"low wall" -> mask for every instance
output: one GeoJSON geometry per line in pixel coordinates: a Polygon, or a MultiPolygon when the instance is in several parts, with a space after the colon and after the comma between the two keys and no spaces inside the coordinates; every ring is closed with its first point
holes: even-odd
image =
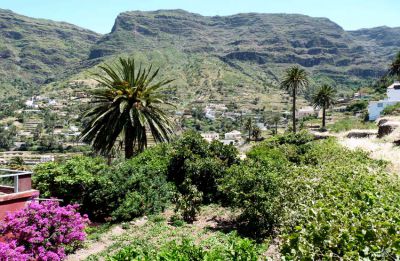
{"type": "Polygon", "coordinates": [[[39,196],[39,191],[30,189],[32,190],[22,191],[24,192],[14,193],[10,194],[0,195],[0,220],[1,220],[6,216],[7,212],[14,212],[19,210],[23,208],[33,199],[39,196]]]}

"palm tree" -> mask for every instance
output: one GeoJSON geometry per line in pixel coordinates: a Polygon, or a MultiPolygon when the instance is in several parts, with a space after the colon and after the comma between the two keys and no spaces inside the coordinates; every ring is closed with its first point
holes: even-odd
{"type": "Polygon", "coordinates": [[[389,75],[398,77],[399,79],[400,77],[400,51],[396,56],[394,60],[390,66],[389,69],[389,75]]]}
{"type": "Polygon", "coordinates": [[[335,97],[336,91],[335,89],[328,85],[322,85],[314,94],[312,97],[312,100],[314,108],[322,108],[322,128],[325,129],[326,125],[326,109],[327,109],[333,105],[335,101],[335,97]]]}
{"type": "Polygon", "coordinates": [[[255,141],[258,141],[260,138],[261,134],[261,130],[258,126],[254,126],[252,131],[252,135],[255,141]]]}
{"type": "Polygon", "coordinates": [[[281,83],[280,84],[281,88],[287,91],[288,93],[292,95],[292,116],[293,128],[293,132],[296,132],[296,96],[298,92],[302,89],[307,87],[309,83],[308,76],[305,70],[300,68],[299,66],[293,66],[287,70],[283,79],[281,83]]]}
{"type": "Polygon", "coordinates": [[[159,70],[152,71],[152,65],[147,69],[143,69],[141,64],[137,70],[134,59],[129,59],[120,58],[118,63],[113,66],[109,65],[99,66],[102,72],[95,75],[97,81],[104,87],[93,92],[93,99],[94,107],[88,110],[84,115],[88,121],[86,126],[82,133],[81,139],[86,142],[90,142],[95,150],[103,155],[109,155],[119,137],[124,141],[125,153],[125,158],[129,159],[134,155],[134,151],[141,152],[147,147],[147,141],[146,132],[150,131],[155,141],[160,142],[169,141],[173,132],[172,123],[164,111],[164,105],[172,105],[163,101],[164,95],[160,92],[160,88],[171,82],[171,80],[163,80],[154,82],[159,70]]]}
{"type": "Polygon", "coordinates": [[[249,134],[248,137],[249,140],[251,140],[251,134],[253,126],[252,119],[250,118],[249,117],[245,123],[245,130],[247,130],[249,134]]]}
{"type": "Polygon", "coordinates": [[[278,131],[278,125],[281,119],[281,115],[279,113],[275,113],[270,119],[270,123],[274,125],[274,134],[276,135],[278,131]]]}

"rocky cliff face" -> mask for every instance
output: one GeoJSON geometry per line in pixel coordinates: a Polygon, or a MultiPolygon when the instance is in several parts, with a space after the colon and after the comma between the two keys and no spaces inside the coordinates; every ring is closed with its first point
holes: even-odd
{"type": "Polygon", "coordinates": [[[378,28],[347,32],[338,25],[325,18],[314,18],[302,15],[284,14],[262,14],[252,13],[221,17],[206,17],[179,10],[143,12],[126,12],[119,15],[110,34],[106,35],[91,49],[90,58],[99,58],[123,52],[145,51],[166,48],[174,48],[186,53],[200,53],[205,55],[216,56],[228,63],[238,64],[243,62],[257,64],[260,70],[266,67],[274,67],[276,74],[289,65],[296,63],[308,68],[312,72],[330,77],[340,82],[346,77],[357,79],[366,79],[380,76],[384,71],[387,64],[400,46],[400,30],[395,28],[378,28]]]}

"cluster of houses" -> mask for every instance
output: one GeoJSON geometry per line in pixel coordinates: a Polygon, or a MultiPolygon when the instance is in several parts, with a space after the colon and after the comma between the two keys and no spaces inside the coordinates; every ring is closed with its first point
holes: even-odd
{"type": "Polygon", "coordinates": [[[201,133],[201,135],[206,141],[211,142],[215,140],[219,141],[226,145],[236,145],[234,146],[240,145],[243,141],[241,132],[236,130],[234,130],[230,132],[224,134],[224,139],[220,139],[220,137],[219,133],[215,132],[211,132],[201,133]]]}

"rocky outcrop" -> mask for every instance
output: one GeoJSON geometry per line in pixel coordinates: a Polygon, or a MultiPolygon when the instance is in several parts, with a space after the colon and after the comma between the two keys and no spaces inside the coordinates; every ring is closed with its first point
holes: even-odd
{"type": "Polygon", "coordinates": [[[397,128],[400,126],[400,122],[395,121],[391,121],[384,119],[382,120],[380,120],[378,124],[378,138],[381,138],[390,134],[397,128]]]}

